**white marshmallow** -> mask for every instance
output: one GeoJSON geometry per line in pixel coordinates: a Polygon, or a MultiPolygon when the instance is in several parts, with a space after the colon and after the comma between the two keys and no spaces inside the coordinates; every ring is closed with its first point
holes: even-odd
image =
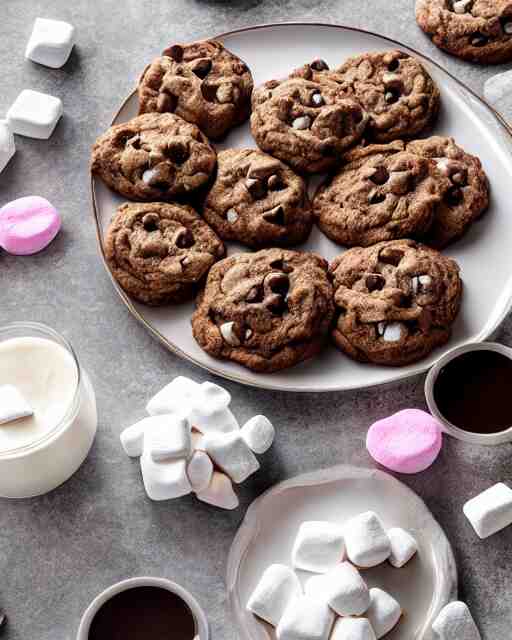
{"type": "Polygon", "coordinates": [[[365,615],[368,619],[378,640],[394,628],[398,622],[402,614],[401,608],[398,602],[388,593],[378,588],[372,588],[370,591],[370,605],[365,615]]]}
{"type": "Polygon", "coordinates": [[[62,102],[59,98],[46,94],[31,90],[23,90],[18,96],[13,104],[9,109],[7,113],[7,120],[12,131],[17,134],[38,139],[48,139],[51,135],[58,121],[63,113],[63,107],[62,102]]]}
{"type": "Polygon", "coordinates": [[[508,526],[512,524],[512,490],[506,485],[502,483],[498,483],[465,503],[463,509],[464,513],[471,523],[478,536],[483,539],[488,537],[508,526]]]}
{"type": "Polygon", "coordinates": [[[122,446],[126,454],[132,457],[137,457],[142,455],[144,447],[144,439],[145,433],[151,430],[156,430],[163,433],[170,431],[177,418],[173,415],[159,415],[145,418],[123,430],[120,436],[122,446]]]}
{"type": "Polygon", "coordinates": [[[1,173],[15,153],[16,149],[13,134],[8,124],[7,120],[0,119],[0,173],[1,173]]]}
{"type": "Polygon", "coordinates": [[[346,617],[344,618],[338,618],[334,625],[330,640],[376,640],[376,636],[370,623],[366,618],[354,618],[346,617]]]}
{"type": "Polygon", "coordinates": [[[285,565],[275,564],[267,568],[261,578],[256,588],[252,594],[247,604],[247,609],[260,618],[272,625],[276,627],[279,623],[287,606],[296,598],[302,595],[302,590],[300,582],[295,572],[285,565]]]}
{"type": "Polygon", "coordinates": [[[71,24],[62,21],[40,18],[36,18],[31,35],[26,48],[25,57],[35,62],[51,68],[58,68],[64,65],[70,54],[74,44],[74,39],[75,29],[71,24]]]}
{"type": "Polygon", "coordinates": [[[237,508],[239,504],[239,500],[234,491],[230,478],[224,474],[214,470],[210,484],[207,489],[197,493],[197,498],[204,502],[220,508],[231,510],[237,508]]]}
{"type": "Polygon", "coordinates": [[[223,471],[236,483],[242,482],[259,469],[260,465],[256,458],[242,437],[240,430],[228,433],[213,432],[205,434],[202,440],[202,447],[218,467],[223,471]]]}
{"type": "Polygon", "coordinates": [[[327,640],[334,622],[334,613],[324,601],[308,596],[300,596],[292,601],[285,610],[276,630],[276,636],[277,640],[327,640]]]}
{"type": "Polygon", "coordinates": [[[201,492],[207,489],[211,482],[214,469],[213,464],[209,456],[204,452],[199,450],[194,452],[187,466],[187,475],[193,490],[196,493],[201,492]]]}
{"type": "Polygon", "coordinates": [[[169,416],[160,416],[151,418],[156,423],[148,429],[144,436],[144,451],[147,451],[154,461],[170,460],[174,459],[187,458],[191,455],[192,448],[191,433],[190,426],[187,419],[171,415],[169,416]]]}
{"type": "Polygon", "coordinates": [[[33,415],[33,409],[23,396],[20,390],[16,387],[12,385],[4,385],[0,387],[0,425],[26,417],[33,415]]]}
{"type": "Polygon", "coordinates": [[[345,546],[343,532],[341,526],[332,523],[321,521],[306,521],[300,527],[292,551],[292,563],[293,567],[316,573],[325,573],[344,560],[345,546]]]}
{"type": "Polygon", "coordinates": [[[148,452],[144,451],[141,460],[141,467],[144,486],[147,494],[150,499],[157,501],[179,498],[190,493],[192,489],[186,473],[186,460],[182,459],[178,460],[155,461],[148,452]]]}
{"type": "Polygon", "coordinates": [[[478,629],[466,604],[459,601],[454,601],[445,606],[441,611],[432,625],[432,629],[439,640],[481,640],[481,636],[478,629]]]}
{"type": "Polygon", "coordinates": [[[484,87],[484,96],[488,102],[495,105],[512,94],[512,70],[494,75],[485,82],[484,87]]]}
{"type": "Polygon", "coordinates": [[[305,586],[305,594],[322,599],[340,616],[348,616],[361,615],[368,609],[370,602],[369,589],[359,572],[354,566],[347,562],[342,562],[330,570],[327,574],[313,577],[309,579],[305,586]]]}
{"type": "Polygon", "coordinates": [[[179,376],[174,379],[149,400],[146,407],[147,412],[151,415],[179,413],[184,413],[184,411],[193,400],[194,395],[198,393],[200,385],[192,380],[183,376],[179,376]]]}
{"type": "Polygon", "coordinates": [[[389,557],[391,549],[389,539],[386,534],[379,518],[374,512],[368,511],[357,516],[349,520],[345,525],[343,529],[347,555],[350,561],[357,566],[366,568],[375,566],[383,562],[389,557]]]}
{"type": "Polygon", "coordinates": [[[264,415],[255,416],[245,423],[241,430],[242,436],[247,444],[254,453],[259,454],[265,453],[272,445],[275,435],[275,430],[271,422],[264,415]]]}
{"type": "Polygon", "coordinates": [[[417,542],[410,533],[401,528],[392,528],[387,531],[387,535],[390,541],[391,548],[391,552],[388,559],[391,565],[397,568],[401,568],[414,556],[418,549],[417,542]]]}

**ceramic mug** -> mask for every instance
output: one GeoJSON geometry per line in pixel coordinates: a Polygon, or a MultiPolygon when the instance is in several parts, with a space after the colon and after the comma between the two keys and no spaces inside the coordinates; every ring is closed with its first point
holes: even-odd
{"type": "Polygon", "coordinates": [[[95,598],[86,610],[82,617],[76,638],[76,640],[88,640],[90,627],[93,620],[96,614],[103,605],[114,596],[124,591],[139,587],[155,587],[165,589],[178,596],[186,603],[190,610],[194,619],[196,627],[196,635],[194,640],[208,640],[209,636],[208,626],[206,616],[195,598],[181,586],[169,580],[163,578],[147,577],[136,577],[122,581],[111,586],[105,590],[95,598]]]}
{"type": "Polygon", "coordinates": [[[480,343],[470,343],[456,348],[450,351],[440,358],[430,370],[425,381],[425,391],[426,401],[431,414],[440,422],[445,432],[450,435],[458,439],[476,444],[489,445],[497,445],[512,441],[512,425],[505,430],[493,433],[477,433],[466,431],[454,425],[445,418],[440,411],[435,400],[434,393],[435,383],[439,374],[444,367],[451,361],[465,353],[476,351],[494,351],[503,355],[512,360],[512,349],[498,343],[482,342],[480,343]]]}

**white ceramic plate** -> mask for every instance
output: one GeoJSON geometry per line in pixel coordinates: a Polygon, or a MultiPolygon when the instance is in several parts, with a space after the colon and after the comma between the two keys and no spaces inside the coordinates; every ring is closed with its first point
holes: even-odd
{"type": "MultiPolygon", "coordinates": [[[[349,56],[367,51],[399,47],[421,59],[441,88],[443,107],[435,133],[452,135],[470,152],[479,156],[491,180],[492,202],[489,212],[458,242],[447,251],[461,266],[465,287],[462,308],[450,342],[419,363],[399,368],[359,364],[346,357],[331,346],[313,360],[282,372],[264,375],[251,372],[234,363],[215,360],[203,352],[193,339],[190,324],[193,303],[163,308],[149,308],[134,302],[115,285],[131,312],[173,352],[216,374],[242,383],[270,389],[313,392],[359,388],[393,381],[425,371],[448,349],[470,341],[482,341],[495,329],[509,310],[512,300],[512,221],[510,210],[512,199],[512,136],[503,120],[477,96],[435,63],[404,46],[378,35],[335,25],[300,24],[279,24],[246,29],[219,36],[225,45],[248,63],[257,85],[269,79],[286,76],[291,70],[317,57],[323,58],[334,67],[349,56]]],[[[100,244],[109,221],[121,199],[98,180],[92,179],[94,206],[100,244]]],[[[329,261],[343,250],[314,229],[309,241],[300,248],[319,252],[329,261]]],[[[255,146],[247,125],[232,132],[221,147],[255,146]]],[[[137,114],[137,97],[133,93],[121,108],[113,122],[125,121],[137,114]]],[[[229,253],[242,249],[231,243],[229,253]]],[[[147,61],[141,60],[141,72],[147,61]]]]}
{"type": "MultiPolygon", "coordinates": [[[[380,516],[386,527],[399,526],[411,532],[418,541],[419,552],[403,569],[394,569],[387,563],[362,573],[369,586],[379,586],[395,597],[403,607],[404,615],[395,629],[387,636],[385,640],[432,640],[431,624],[442,607],[457,597],[457,572],[451,547],[442,530],[421,499],[403,484],[388,474],[381,471],[347,466],[339,466],[300,476],[277,485],[258,498],[250,507],[232,545],[228,559],[227,582],[230,603],[241,640],[275,640],[274,630],[247,611],[245,607],[264,570],[274,562],[291,566],[290,560],[293,543],[300,524],[307,520],[325,520],[341,523],[365,510],[373,510],[380,516]]],[[[313,574],[297,571],[302,582],[313,574]]]]}

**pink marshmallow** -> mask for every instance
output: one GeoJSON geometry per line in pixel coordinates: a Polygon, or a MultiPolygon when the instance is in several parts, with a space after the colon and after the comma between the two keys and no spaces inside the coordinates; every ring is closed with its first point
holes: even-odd
{"type": "Polygon", "coordinates": [[[440,424],[429,414],[423,411],[415,409],[407,409],[374,423],[370,428],[367,435],[366,445],[369,453],[378,463],[396,472],[409,474],[417,473],[426,469],[433,464],[439,453],[442,445],[442,432],[440,424]]]}
{"type": "Polygon", "coordinates": [[[8,203],[0,209],[0,245],[6,252],[16,255],[28,255],[36,253],[42,250],[55,238],[61,227],[61,219],[60,215],[53,205],[44,198],[37,196],[26,196],[8,203]]]}

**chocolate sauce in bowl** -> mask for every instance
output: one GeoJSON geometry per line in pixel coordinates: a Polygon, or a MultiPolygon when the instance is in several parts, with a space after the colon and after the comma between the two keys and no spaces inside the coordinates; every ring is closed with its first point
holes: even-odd
{"type": "Polygon", "coordinates": [[[188,605],[177,595],[166,589],[158,587],[140,586],[123,591],[110,598],[97,612],[92,621],[87,640],[193,640],[197,633],[194,617],[188,605]]]}
{"type": "Polygon", "coordinates": [[[453,425],[468,432],[483,434],[491,434],[506,430],[512,426],[512,360],[499,352],[487,349],[467,352],[460,355],[449,362],[442,368],[434,384],[433,393],[437,407],[442,416],[453,425]]]}

